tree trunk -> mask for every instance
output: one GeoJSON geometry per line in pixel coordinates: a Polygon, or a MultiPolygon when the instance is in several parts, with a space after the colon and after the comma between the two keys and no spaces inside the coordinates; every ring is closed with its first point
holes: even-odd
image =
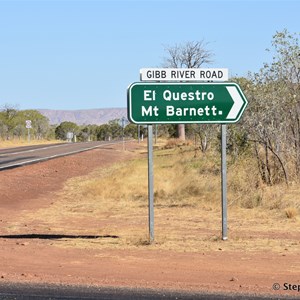
{"type": "Polygon", "coordinates": [[[178,138],[181,140],[185,141],[185,125],[183,124],[178,124],[177,129],[178,138]]]}

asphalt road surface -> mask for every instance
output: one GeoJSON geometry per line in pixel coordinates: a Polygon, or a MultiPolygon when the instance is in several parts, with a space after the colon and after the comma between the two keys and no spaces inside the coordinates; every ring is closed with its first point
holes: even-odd
{"type": "Polygon", "coordinates": [[[18,167],[24,165],[35,163],[55,158],[69,155],[98,148],[103,147],[116,143],[120,143],[120,141],[109,141],[111,142],[103,141],[99,141],[97,142],[73,143],[64,143],[45,145],[30,146],[13,148],[4,149],[0,149],[0,171],[6,169],[18,167]]]}
{"type": "Polygon", "coordinates": [[[172,299],[193,300],[234,300],[251,300],[290,299],[296,299],[296,298],[277,296],[262,296],[230,294],[231,295],[196,293],[192,293],[173,291],[159,291],[144,289],[115,288],[99,287],[77,286],[52,285],[44,284],[30,284],[0,283],[0,299],[13,300],[11,299],[34,300],[38,299],[45,300],[54,300],[58,299],[60,300],[89,299],[93,300],[97,299],[114,300],[148,300],[152,299],[163,300],[172,299]]]}

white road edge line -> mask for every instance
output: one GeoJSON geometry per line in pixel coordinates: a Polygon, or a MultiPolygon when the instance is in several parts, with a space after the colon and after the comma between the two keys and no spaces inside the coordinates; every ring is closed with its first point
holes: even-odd
{"type": "Polygon", "coordinates": [[[67,143],[59,145],[58,145],[46,147],[44,147],[36,149],[27,150],[23,151],[10,153],[0,154],[0,158],[1,156],[10,155],[17,155],[23,153],[33,152],[39,150],[44,150],[58,147],[68,145],[67,143]]]}
{"type": "Polygon", "coordinates": [[[49,160],[54,158],[66,156],[82,152],[98,148],[104,146],[115,144],[122,143],[122,141],[118,141],[118,142],[103,144],[96,146],[79,150],[74,151],[65,153],[63,154],[59,154],[42,158],[26,161],[21,163],[17,163],[0,167],[0,171],[2,169],[6,169],[11,168],[15,166],[22,166],[28,164],[34,163],[35,162],[49,160]]]}

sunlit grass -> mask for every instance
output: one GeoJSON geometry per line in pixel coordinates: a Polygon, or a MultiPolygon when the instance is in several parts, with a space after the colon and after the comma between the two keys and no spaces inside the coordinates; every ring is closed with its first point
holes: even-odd
{"type": "Polygon", "coordinates": [[[136,152],[136,159],[116,164],[106,169],[98,169],[89,175],[69,180],[63,190],[53,195],[53,203],[50,207],[44,208],[32,213],[25,213],[22,220],[9,231],[18,231],[26,221],[26,230],[33,228],[39,232],[87,235],[115,235],[119,238],[106,238],[65,240],[57,243],[60,247],[137,249],[141,248],[196,252],[201,251],[218,251],[223,250],[246,251],[268,250],[280,252],[297,250],[300,246],[298,228],[300,224],[298,213],[300,192],[297,184],[288,188],[283,185],[270,187],[261,185],[257,176],[254,163],[246,159],[228,167],[228,228],[229,240],[225,243],[221,238],[221,207],[220,162],[219,153],[195,154],[192,146],[179,146],[171,148],[160,147],[154,153],[154,177],[155,221],[155,244],[149,245],[148,239],[148,196],[147,161],[145,150],[136,152]]]}

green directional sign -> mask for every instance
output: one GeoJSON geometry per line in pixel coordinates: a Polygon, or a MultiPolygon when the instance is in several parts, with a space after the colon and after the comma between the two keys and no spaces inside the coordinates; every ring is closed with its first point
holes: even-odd
{"type": "Polygon", "coordinates": [[[137,82],[130,85],[128,89],[128,117],[131,122],[138,124],[190,123],[236,123],[240,118],[248,103],[246,98],[239,86],[235,83],[177,83],[163,82],[159,83],[151,82],[137,82]]]}

